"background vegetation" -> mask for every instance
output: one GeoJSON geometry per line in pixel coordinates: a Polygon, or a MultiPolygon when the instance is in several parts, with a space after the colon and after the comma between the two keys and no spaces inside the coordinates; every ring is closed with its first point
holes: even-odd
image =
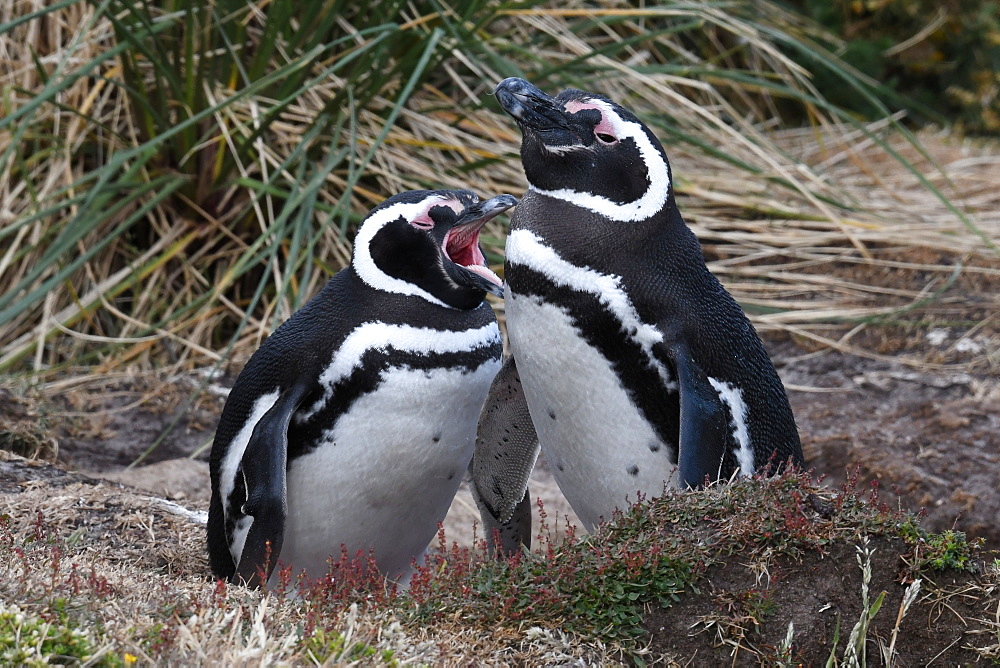
{"type": "MultiPolygon", "coordinates": [[[[925,0],[790,0],[787,4],[814,19],[830,32],[816,38],[860,73],[894,91],[904,94],[923,119],[951,123],[957,130],[980,134],[996,135],[1000,130],[1000,12],[995,3],[984,0],[937,2],[925,0]]],[[[820,72],[816,80],[818,88],[828,93],[830,100],[861,113],[871,114],[879,112],[864,100],[839,93],[837,85],[820,72]]]]}
{"type": "MultiPolygon", "coordinates": [[[[827,328],[925,305],[968,253],[996,254],[995,238],[949,199],[955,191],[904,129],[887,135],[895,121],[868,126],[852,109],[832,104],[846,93],[880,118],[898,100],[830,51],[839,43],[817,25],[773,2],[671,3],[644,9],[613,2],[599,6],[482,0],[372,3],[217,0],[15,0],[0,7],[0,369],[44,379],[67,370],[126,374],[143,367],[205,365],[251,349],[349,259],[353,227],[369,208],[399,189],[464,185],[486,195],[525,187],[515,155],[518,136],[488,97],[496,80],[521,75],[552,91],[571,85],[607,92],[640,111],[668,144],[689,220],[713,253],[718,245],[725,261],[714,267],[764,328],[782,328],[825,341],[827,328]],[[878,306],[857,298],[871,288],[844,278],[834,291],[815,275],[790,268],[844,261],[880,262],[874,247],[893,243],[897,233],[953,254],[929,269],[931,280],[878,306]],[[907,183],[878,183],[886,193],[908,188],[928,202],[928,215],[900,229],[892,224],[894,203],[870,197],[872,183],[844,184],[831,176],[860,143],[912,171],[907,183]],[[784,121],[811,128],[804,134],[777,133],[784,121]]],[[[486,240],[492,261],[502,261],[502,231],[498,223],[486,240]]]]}

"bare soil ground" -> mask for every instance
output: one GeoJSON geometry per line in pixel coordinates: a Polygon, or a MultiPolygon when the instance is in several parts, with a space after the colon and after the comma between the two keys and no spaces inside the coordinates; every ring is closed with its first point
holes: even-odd
{"type": "Polygon", "coordinates": [[[886,665],[879,651],[894,646],[897,666],[970,665],[984,658],[975,649],[988,631],[972,622],[983,608],[994,609],[1000,601],[994,588],[992,603],[984,600],[980,577],[969,573],[948,573],[935,579],[923,578],[916,602],[900,622],[897,616],[910,581],[904,577],[904,561],[910,551],[902,540],[877,537],[867,545],[871,573],[869,606],[864,606],[861,593],[863,580],[856,545],[835,542],[825,553],[807,552],[797,559],[779,558],[770,563],[766,574],[748,566],[739,555],[725,563],[712,566],[706,574],[701,596],[686,596],[670,608],[653,610],[644,620],[656,653],[691,658],[691,665],[758,665],[777,655],[792,623],[792,649],[787,656],[790,665],[824,665],[832,653],[840,657],[853,627],[881,592],[885,594],[879,614],[872,618],[867,651],[870,665],[886,665]]]}

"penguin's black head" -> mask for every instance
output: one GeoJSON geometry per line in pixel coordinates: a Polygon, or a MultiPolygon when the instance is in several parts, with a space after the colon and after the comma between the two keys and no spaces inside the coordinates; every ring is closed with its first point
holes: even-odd
{"type": "Polygon", "coordinates": [[[662,210],[671,196],[670,168],[663,148],[653,133],[632,113],[603,96],[574,89],[567,90],[552,98],[525,80],[509,77],[496,85],[495,94],[502,108],[516,120],[523,133],[521,153],[525,174],[533,189],[583,207],[614,220],[643,220],[662,210]]]}
{"type": "Polygon", "coordinates": [[[372,210],[363,222],[355,238],[352,265],[359,276],[372,287],[389,292],[420,297],[435,304],[460,309],[471,309],[481,304],[487,292],[503,296],[502,282],[488,267],[479,245],[479,232],[486,222],[515,205],[518,201],[510,195],[500,195],[481,203],[473,192],[462,190],[439,190],[435,191],[409,191],[393,196],[372,210]]]}

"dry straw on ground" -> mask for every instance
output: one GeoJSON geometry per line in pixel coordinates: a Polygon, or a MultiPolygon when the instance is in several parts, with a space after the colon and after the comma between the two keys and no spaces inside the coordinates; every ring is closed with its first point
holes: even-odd
{"type": "Polygon", "coordinates": [[[528,632],[514,643],[511,630],[494,634],[462,626],[461,620],[428,628],[402,627],[391,610],[349,608],[339,620],[323,620],[343,635],[339,651],[311,654],[301,635],[305,612],[294,598],[280,600],[238,587],[220,587],[210,580],[204,546],[204,520],[174,504],[111,483],[94,481],[0,450],[0,540],[13,559],[0,564],[0,603],[18,604],[27,615],[51,615],[51,601],[64,600],[71,621],[89,620],[81,629],[95,644],[91,659],[103,665],[121,665],[127,655],[139,658],[142,665],[238,665],[247,666],[323,664],[342,665],[363,657],[365,665],[452,665],[524,663],[539,665],[586,656],[593,660],[609,660],[611,648],[553,631],[528,632]],[[9,552],[13,545],[29,547],[9,552]],[[160,643],[163,654],[153,652],[160,643]]]}

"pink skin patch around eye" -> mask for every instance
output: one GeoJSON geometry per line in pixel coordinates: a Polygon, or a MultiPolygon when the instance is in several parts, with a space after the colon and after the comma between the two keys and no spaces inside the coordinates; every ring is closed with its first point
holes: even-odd
{"type": "Polygon", "coordinates": [[[593,109],[601,112],[601,121],[594,129],[595,134],[606,134],[617,138],[618,134],[614,126],[603,109],[597,104],[571,100],[563,106],[569,113],[576,113],[585,109],[593,109]]]}
{"type": "Polygon", "coordinates": [[[409,222],[412,226],[422,230],[429,230],[433,228],[435,223],[429,214],[430,209],[439,206],[445,206],[450,208],[457,213],[462,212],[462,206],[455,199],[433,202],[427,209],[414,219],[409,222]]]}

